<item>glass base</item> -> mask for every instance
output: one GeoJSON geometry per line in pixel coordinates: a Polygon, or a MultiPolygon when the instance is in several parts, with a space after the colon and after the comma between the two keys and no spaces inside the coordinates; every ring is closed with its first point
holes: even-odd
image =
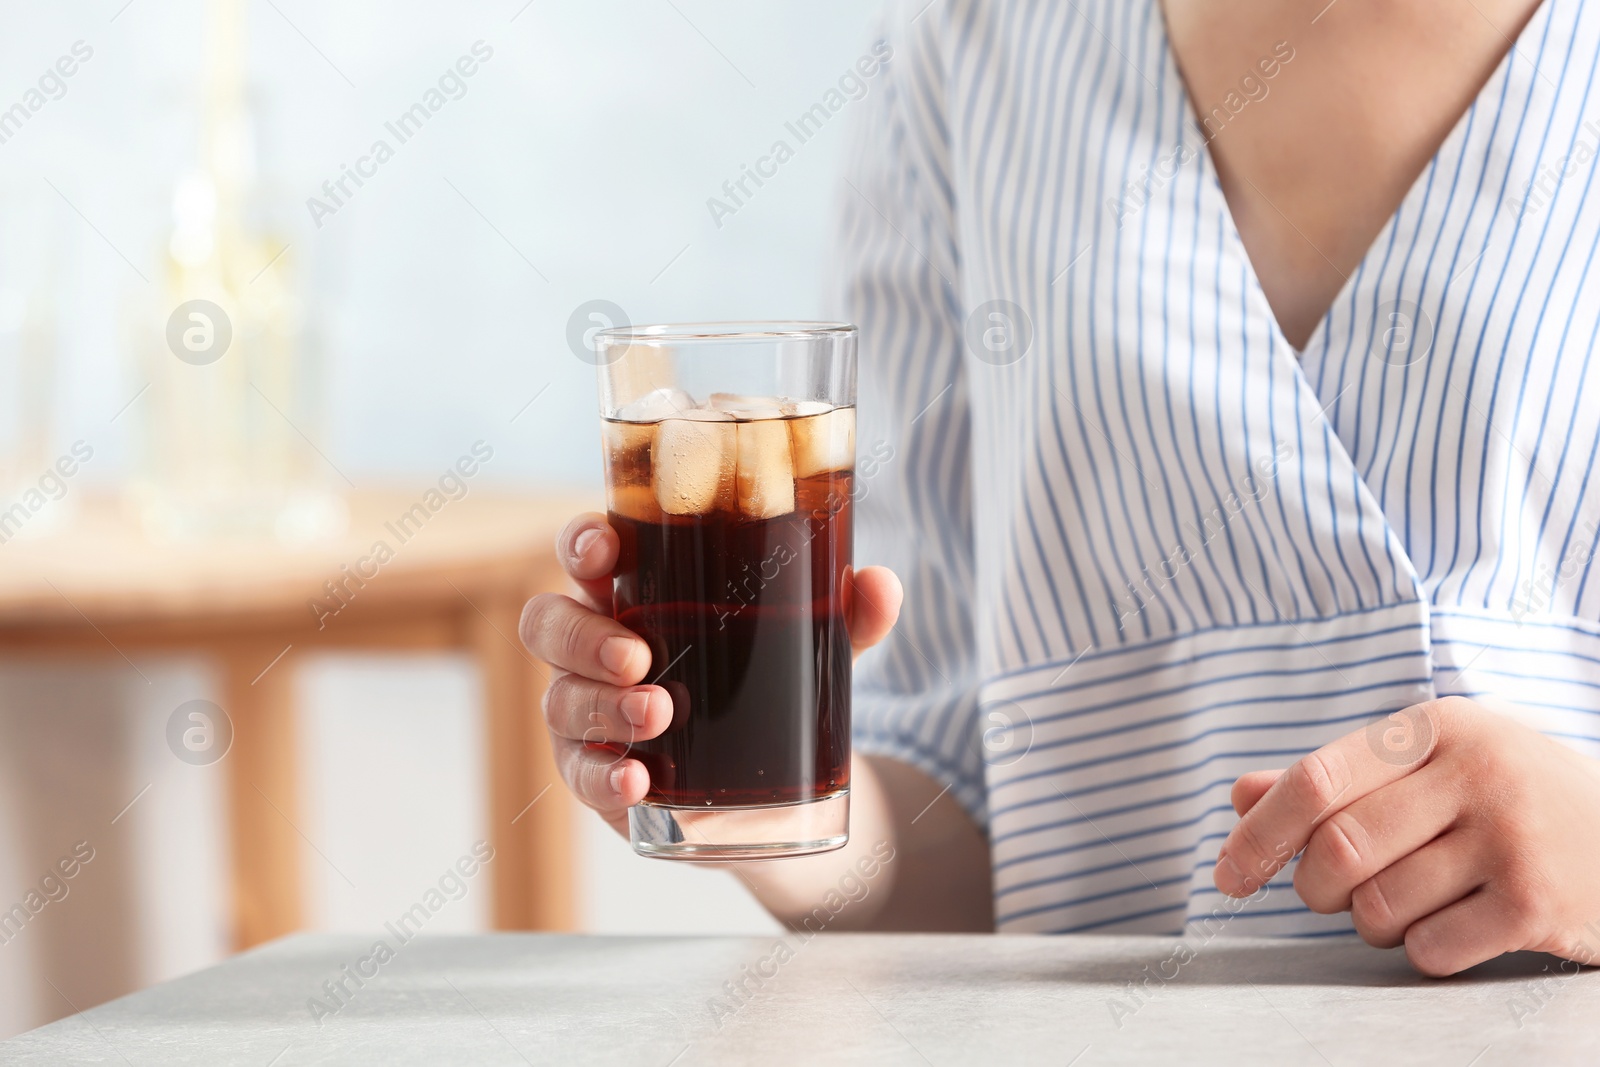
{"type": "Polygon", "coordinates": [[[648,857],[711,862],[789,857],[825,852],[842,847],[848,840],[849,792],[848,788],[827,797],[794,803],[734,808],[681,807],[644,803],[629,809],[630,836],[635,852],[648,857]]]}

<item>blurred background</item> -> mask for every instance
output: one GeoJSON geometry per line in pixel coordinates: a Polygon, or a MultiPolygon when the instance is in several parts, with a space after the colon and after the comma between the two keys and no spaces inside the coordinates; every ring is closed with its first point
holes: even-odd
{"type": "MultiPolygon", "coordinates": [[[[429,933],[551,923],[594,932],[758,932],[777,928],[728,875],[638,859],[595,818],[550,803],[572,826],[568,842],[548,818],[495,827],[493,715],[485,643],[289,639],[281,663],[250,645],[239,689],[209,639],[233,626],[304,626],[361,590],[372,633],[427,599],[383,600],[427,567],[446,575],[500,544],[545,543],[576,500],[599,499],[594,368],[581,357],[585,332],[616,322],[822,316],[830,216],[854,101],[829,91],[870,47],[877,5],[853,0],[740,4],[725,0],[315,4],[305,0],[110,0],[9,8],[0,44],[0,662],[0,1037],[216,961],[241,945],[239,869],[280,854],[238,840],[239,767],[263,768],[262,744],[242,721],[232,750],[212,761],[188,759],[174,717],[191,702],[236,713],[280,676],[293,723],[274,727],[284,782],[256,790],[291,827],[292,927],[373,931],[415,903],[474,842],[526,831],[547,836],[570,907],[508,913],[482,878],[431,916],[429,933]],[[333,584],[390,519],[421,499],[481,441],[493,449],[459,505],[450,482],[415,550],[366,587],[333,584]],[[794,154],[759,183],[735,184],[782,140],[794,154]],[[822,100],[832,116],[799,139],[788,125],[822,100]],[[58,865],[83,840],[94,852],[68,879],[58,865]]],[[[461,596],[497,635],[506,627],[469,586],[461,596]]]]}

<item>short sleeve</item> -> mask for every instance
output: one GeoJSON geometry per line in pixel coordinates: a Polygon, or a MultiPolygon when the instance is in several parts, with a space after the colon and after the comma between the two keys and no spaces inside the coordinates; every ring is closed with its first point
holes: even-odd
{"type": "Polygon", "coordinates": [[[841,189],[835,257],[835,310],[860,327],[855,556],[858,565],[883,564],[897,572],[905,586],[904,608],[892,636],[857,663],[853,705],[855,749],[904,761],[943,782],[981,825],[986,821],[986,794],[977,710],[969,392],[964,364],[959,289],[960,261],[944,99],[944,67],[932,12],[891,27],[872,47],[882,63],[857,111],[855,135],[841,189]]]}

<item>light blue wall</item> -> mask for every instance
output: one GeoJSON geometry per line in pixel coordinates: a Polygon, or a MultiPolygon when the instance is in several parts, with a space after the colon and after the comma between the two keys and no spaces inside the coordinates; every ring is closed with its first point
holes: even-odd
{"type": "MultiPolygon", "coordinates": [[[[567,318],[586,300],[611,299],[638,321],[819,315],[835,177],[853,105],[848,105],[719,230],[705,201],[786,133],[784,123],[817,102],[868,46],[877,4],[848,0],[747,4],[721,0],[536,0],[512,20],[524,2],[451,4],[265,0],[250,5],[250,92],[259,113],[260,212],[291,244],[298,280],[326,354],[325,414],[311,435],[357,483],[410,483],[443,467],[479,437],[499,445],[494,476],[522,484],[598,482],[593,372],[566,349],[567,318]],[[480,39],[494,56],[337,214],[315,227],[304,203],[480,39]],[[546,386],[542,398],[512,425],[517,409],[546,386]]],[[[202,26],[200,4],[110,0],[86,5],[35,5],[8,11],[0,45],[0,109],[13,102],[79,38],[96,54],[0,153],[0,290],[26,290],[54,270],[60,354],[54,436],[69,442],[93,427],[106,440],[92,474],[101,481],[119,478],[131,465],[139,411],[107,428],[109,418],[141,381],[127,349],[128,308],[150,301],[160,272],[174,180],[194,163],[202,26]]],[[[15,396],[0,342],[0,400],[15,396]]],[[[0,448],[10,414],[0,402],[0,448]]]]}

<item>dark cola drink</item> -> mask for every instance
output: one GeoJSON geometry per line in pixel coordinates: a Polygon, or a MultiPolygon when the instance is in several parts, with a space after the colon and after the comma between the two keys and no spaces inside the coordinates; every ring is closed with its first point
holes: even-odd
{"type": "Polygon", "coordinates": [[[854,454],[854,407],[715,395],[705,407],[674,406],[670,417],[650,422],[605,421],[609,518],[622,542],[614,583],[616,618],[647,642],[653,655],[649,681],[670,693],[675,715],[662,736],[612,749],[642,761],[652,781],[645,803],[675,808],[738,808],[806,803],[847,792],[849,782],[851,651],[845,616],[845,586],[851,563],[851,507],[854,454]]]}

